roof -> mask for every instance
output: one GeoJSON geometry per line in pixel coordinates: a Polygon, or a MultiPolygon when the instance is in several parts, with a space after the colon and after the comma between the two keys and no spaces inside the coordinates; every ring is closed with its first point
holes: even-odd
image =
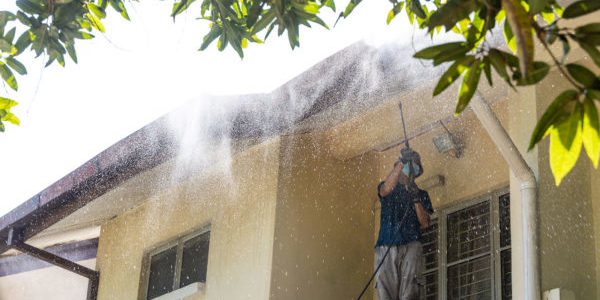
{"type": "Polygon", "coordinates": [[[331,56],[270,93],[216,98],[209,105],[214,105],[213,109],[206,109],[207,103],[191,103],[154,121],[121,140],[0,218],[0,254],[9,249],[7,242],[9,231],[12,227],[26,240],[45,230],[131,178],[157,166],[178,155],[179,146],[184,138],[177,130],[177,125],[188,127],[192,121],[210,138],[228,137],[233,140],[243,140],[277,135],[292,131],[312,131],[330,127],[335,123],[341,122],[374,103],[355,101],[359,95],[370,95],[360,99],[376,99],[383,94],[409,88],[419,80],[430,80],[436,72],[423,73],[416,60],[407,60],[403,53],[408,54],[407,47],[393,46],[376,49],[363,43],[357,43],[331,56]],[[318,118],[324,111],[343,102],[345,107],[336,109],[345,113],[318,118]],[[203,107],[208,121],[189,112],[196,112],[203,107]],[[421,72],[421,76],[414,76],[414,72],[421,72]],[[315,122],[307,122],[311,118],[315,122]]]}

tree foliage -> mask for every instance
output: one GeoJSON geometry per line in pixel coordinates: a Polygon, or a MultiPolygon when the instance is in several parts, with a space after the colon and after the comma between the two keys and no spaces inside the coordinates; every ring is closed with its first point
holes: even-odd
{"type": "MultiPolygon", "coordinates": [[[[413,57],[432,61],[433,65],[448,64],[448,69],[441,76],[432,95],[438,95],[461,78],[455,113],[459,114],[467,107],[478,87],[482,73],[489,84],[493,85],[493,71],[511,88],[536,84],[545,78],[551,67],[547,62],[536,60],[535,41],[539,42],[552,59],[552,63],[573,86],[569,89],[561,92],[543,114],[533,132],[529,146],[530,150],[544,138],[550,135],[550,165],[558,185],[575,164],[583,147],[596,169],[600,158],[600,125],[596,102],[600,101],[600,77],[590,69],[578,64],[564,64],[573,43],[577,43],[600,68],[600,23],[590,23],[574,28],[563,27],[564,20],[573,19],[600,10],[600,0],[578,0],[564,8],[553,0],[390,0],[390,9],[386,19],[388,24],[403,11],[410,21],[433,36],[443,31],[453,31],[462,37],[461,41],[435,45],[416,52],[413,57]],[[495,28],[504,34],[506,47],[491,47],[487,41],[495,28]],[[548,47],[556,42],[562,44],[562,53],[558,57],[548,47]]],[[[46,66],[56,62],[64,67],[66,54],[76,63],[75,40],[94,38],[92,33],[105,31],[102,21],[110,11],[130,20],[123,0],[17,0],[18,12],[0,12],[0,74],[10,88],[18,90],[14,72],[25,76],[26,68],[16,58],[29,48],[38,56],[45,53],[48,60],[46,66]],[[19,27],[26,28],[15,41],[16,32],[19,27]],[[25,25],[17,27],[15,21],[25,25]]],[[[335,0],[175,0],[170,15],[174,20],[180,14],[188,10],[198,14],[200,19],[210,22],[210,30],[202,39],[200,51],[215,43],[220,52],[230,46],[242,58],[248,43],[263,43],[275,29],[278,35],[286,34],[292,49],[300,45],[300,26],[329,26],[319,17],[323,9],[337,10],[335,0]]],[[[18,120],[9,110],[17,102],[0,97],[0,130],[5,130],[2,121],[18,124],[18,120]]],[[[340,13],[338,20],[348,18],[363,0],[351,0],[340,13]]]]}

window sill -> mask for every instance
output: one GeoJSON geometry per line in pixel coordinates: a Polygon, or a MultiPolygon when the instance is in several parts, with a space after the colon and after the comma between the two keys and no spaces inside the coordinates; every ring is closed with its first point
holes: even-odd
{"type": "Polygon", "coordinates": [[[205,284],[201,282],[197,282],[186,285],[186,286],[173,291],[158,297],[151,299],[154,300],[180,300],[190,296],[196,295],[204,293],[205,284]]]}

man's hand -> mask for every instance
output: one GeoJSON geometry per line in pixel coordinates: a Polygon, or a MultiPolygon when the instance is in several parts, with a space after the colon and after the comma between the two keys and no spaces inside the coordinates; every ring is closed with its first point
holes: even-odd
{"type": "Polygon", "coordinates": [[[394,165],[394,167],[390,174],[385,179],[384,183],[381,187],[379,193],[382,197],[384,197],[390,194],[393,190],[397,184],[402,173],[402,169],[404,165],[399,161],[397,161],[394,165]]]}

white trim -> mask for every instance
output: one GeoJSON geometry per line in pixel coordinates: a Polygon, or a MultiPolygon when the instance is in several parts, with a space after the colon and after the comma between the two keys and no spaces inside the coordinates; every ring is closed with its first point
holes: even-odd
{"type": "Polygon", "coordinates": [[[205,284],[200,282],[194,282],[183,287],[168,293],[152,299],[153,300],[180,300],[187,297],[201,293],[204,293],[205,284]]]}

